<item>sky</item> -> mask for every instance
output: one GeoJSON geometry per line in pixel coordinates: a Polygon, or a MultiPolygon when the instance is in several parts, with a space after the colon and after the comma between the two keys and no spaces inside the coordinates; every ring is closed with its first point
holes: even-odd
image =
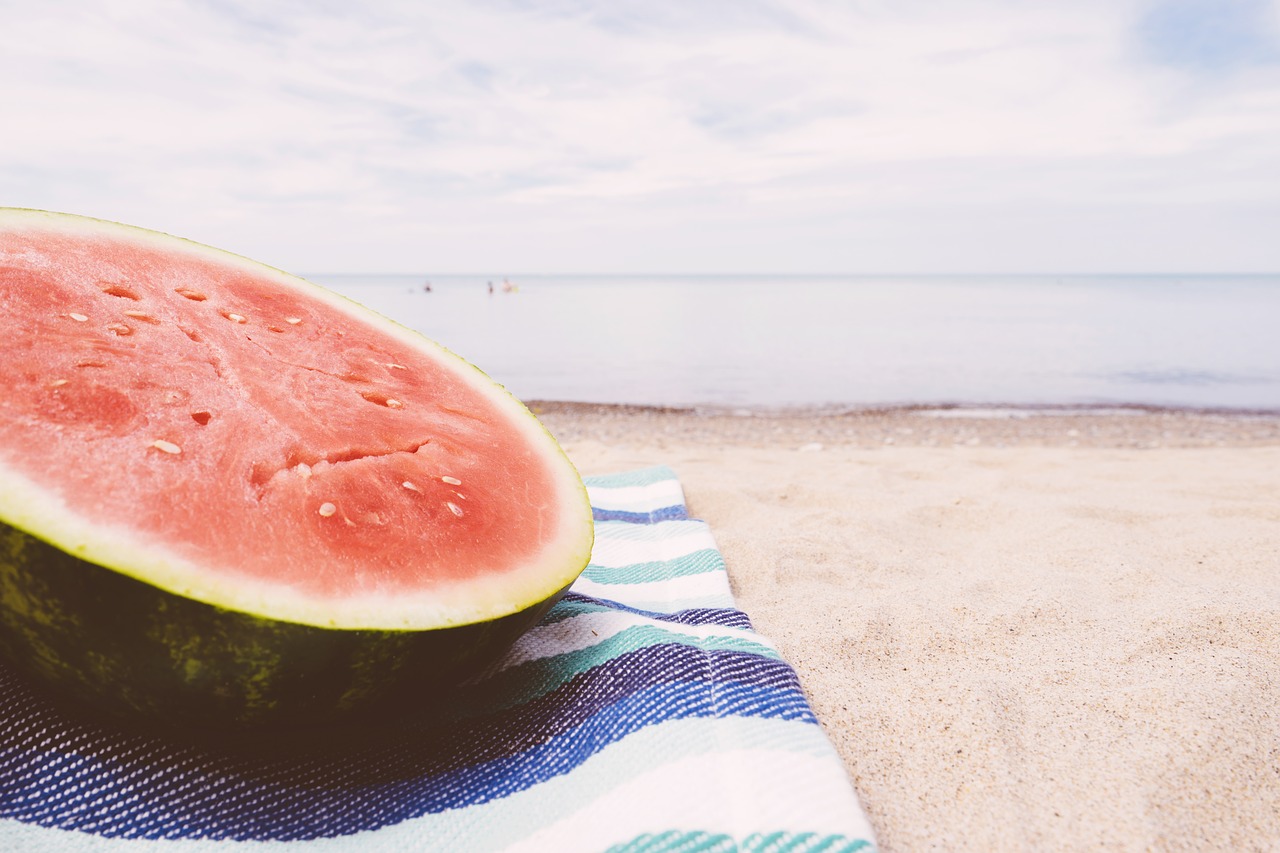
{"type": "Polygon", "coordinates": [[[296,273],[582,273],[1109,273],[1280,272],[1280,0],[399,0],[40,2],[0,0],[0,205],[72,212],[153,228],[224,248],[296,273]]]}

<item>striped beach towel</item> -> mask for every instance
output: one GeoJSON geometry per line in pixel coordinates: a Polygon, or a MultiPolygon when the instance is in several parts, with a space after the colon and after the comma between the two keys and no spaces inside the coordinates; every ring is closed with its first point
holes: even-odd
{"type": "Polygon", "coordinates": [[[734,606],[721,556],[705,523],[688,518],[680,485],[668,468],[587,479],[598,531],[592,562],[564,599],[497,664],[465,685],[446,711],[369,744],[275,754],[225,750],[104,727],[51,706],[6,668],[0,668],[0,851],[167,853],[406,851],[872,851],[872,834],[839,759],[814,718],[793,671],[734,606]]]}

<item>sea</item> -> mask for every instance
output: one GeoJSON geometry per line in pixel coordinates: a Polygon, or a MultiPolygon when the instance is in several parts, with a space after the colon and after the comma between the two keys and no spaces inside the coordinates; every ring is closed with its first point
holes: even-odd
{"type": "Polygon", "coordinates": [[[470,361],[525,401],[558,401],[728,409],[858,408],[896,406],[1140,406],[1280,412],[1280,275],[1012,276],[664,276],[312,275],[308,278],[417,330],[470,361]]]}

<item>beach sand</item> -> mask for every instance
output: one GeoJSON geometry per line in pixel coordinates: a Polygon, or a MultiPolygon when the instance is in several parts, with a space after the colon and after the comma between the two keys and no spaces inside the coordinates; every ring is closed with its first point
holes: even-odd
{"type": "Polygon", "coordinates": [[[739,605],[791,662],[855,786],[884,851],[1068,849],[1273,850],[1280,844],[1280,417],[1127,410],[1105,413],[893,410],[841,413],[742,414],[535,403],[533,407],[585,475],[667,463],[681,477],[691,514],[708,521],[723,553],[739,605]]]}

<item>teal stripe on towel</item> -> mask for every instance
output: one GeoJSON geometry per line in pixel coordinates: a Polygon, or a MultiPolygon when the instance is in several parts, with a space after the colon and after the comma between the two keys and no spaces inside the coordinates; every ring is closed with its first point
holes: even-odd
{"type": "Polygon", "coordinates": [[[622,567],[603,567],[593,564],[588,565],[582,576],[597,583],[615,585],[628,585],[669,580],[673,578],[725,571],[725,565],[719,553],[713,549],[704,549],[676,559],[637,563],[622,567]]]}
{"type": "Polygon", "coordinates": [[[664,481],[673,481],[677,479],[673,470],[666,466],[657,466],[653,467],[615,474],[588,477],[584,478],[584,483],[589,487],[600,487],[609,488],[645,486],[664,481]]]}
{"type": "Polygon", "coordinates": [[[781,832],[748,835],[740,844],[727,834],[701,831],[682,831],[672,830],[662,833],[641,835],[628,842],[610,847],[606,853],[852,853],[870,847],[865,839],[851,839],[844,836],[781,832]]]}
{"type": "Polygon", "coordinates": [[[574,678],[606,662],[638,650],[664,644],[677,644],[698,648],[704,651],[732,651],[780,661],[780,654],[769,645],[739,636],[693,636],[654,625],[636,625],[587,648],[525,662],[493,673],[489,678],[478,681],[473,703],[465,705],[458,702],[453,710],[460,715],[489,713],[527,703],[560,687],[574,678]]]}

